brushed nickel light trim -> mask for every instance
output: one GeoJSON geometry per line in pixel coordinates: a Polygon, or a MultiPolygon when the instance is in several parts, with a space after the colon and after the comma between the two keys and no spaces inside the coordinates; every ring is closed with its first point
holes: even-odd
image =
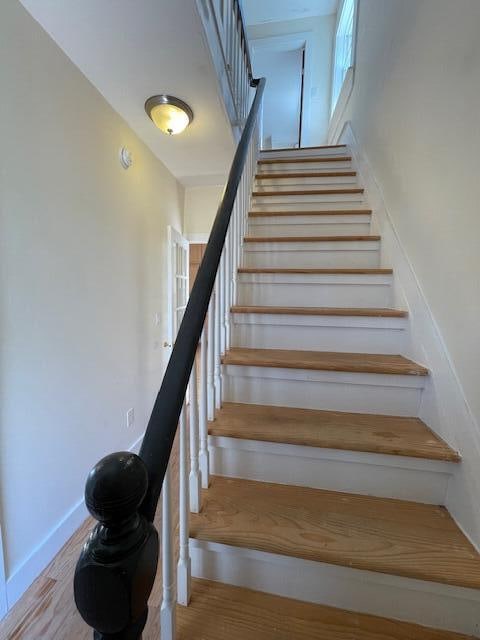
{"type": "Polygon", "coordinates": [[[182,100],[176,97],[166,94],[162,94],[158,95],[152,96],[146,100],[144,107],[147,114],[152,121],[160,130],[169,135],[173,135],[181,133],[183,131],[190,125],[194,118],[194,113],[190,106],[182,100]],[[167,107],[172,106],[172,115],[176,114],[180,115],[179,110],[185,115],[184,121],[179,123],[179,130],[175,131],[170,125],[160,126],[159,122],[155,118],[154,111],[160,107],[167,107]]]}

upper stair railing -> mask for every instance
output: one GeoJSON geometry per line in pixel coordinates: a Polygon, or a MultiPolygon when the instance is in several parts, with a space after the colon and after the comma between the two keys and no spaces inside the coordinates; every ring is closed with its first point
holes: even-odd
{"type": "Polygon", "coordinates": [[[196,0],[197,7],[203,24],[208,46],[211,52],[225,106],[235,132],[240,136],[249,112],[251,100],[251,81],[253,77],[251,60],[241,7],[239,0],[196,0]]]}
{"type": "Polygon", "coordinates": [[[163,599],[160,614],[160,637],[164,640],[174,640],[176,602],[187,606],[190,598],[191,567],[189,544],[189,511],[199,512],[201,501],[200,490],[209,486],[208,422],[222,404],[222,381],[221,356],[230,346],[229,312],[236,296],[236,274],[242,260],[242,241],[246,229],[251,188],[259,149],[259,124],[265,79],[253,80],[239,1],[225,0],[222,6],[229,11],[226,23],[224,63],[231,66],[225,71],[230,75],[239,115],[247,115],[220,206],[217,213],[203,259],[197,274],[160,389],[156,399],[139,454],[116,452],[102,459],[91,471],[86,483],[85,498],[88,510],[98,522],[84,546],[76,568],[74,583],[75,600],[80,614],[93,629],[96,640],[139,640],[148,617],[148,600],[155,581],[159,552],[159,538],[153,523],[159,499],[162,492],[162,549],[163,599]],[[179,552],[176,581],[174,571],[175,551],[170,460],[178,424],[179,430],[179,552]],[[187,428],[185,396],[189,386],[189,406],[190,466],[187,459],[187,428]],[[193,366],[199,345],[200,398],[197,397],[197,367],[193,366]],[[250,87],[256,89],[252,103],[250,87]]]}

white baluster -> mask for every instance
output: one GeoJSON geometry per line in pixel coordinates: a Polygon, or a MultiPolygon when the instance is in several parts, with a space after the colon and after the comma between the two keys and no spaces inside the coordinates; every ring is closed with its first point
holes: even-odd
{"type": "Polygon", "coordinates": [[[239,17],[235,11],[236,18],[235,39],[235,56],[234,60],[235,70],[235,86],[237,110],[239,125],[243,127],[241,104],[241,77],[240,64],[242,47],[241,40],[239,17]]]}
{"type": "Polygon", "coordinates": [[[241,237],[240,239],[243,247],[243,243],[246,232],[246,226],[245,222],[247,215],[248,204],[247,195],[247,189],[249,185],[247,180],[244,180],[243,189],[243,198],[241,214],[241,227],[240,231],[241,237]]]}
{"type": "Polygon", "coordinates": [[[230,296],[230,301],[232,305],[236,304],[237,296],[237,270],[239,265],[238,262],[237,229],[237,224],[239,209],[239,192],[237,195],[235,202],[232,222],[231,231],[231,273],[230,296]]]}
{"type": "Polygon", "coordinates": [[[208,349],[207,342],[207,331],[204,324],[201,340],[200,365],[200,390],[199,413],[199,429],[200,439],[199,462],[202,486],[204,488],[208,488],[209,484],[209,461],[208,438],[208,422],[207,405],[208,401],[207,382],[207,353],[208,349]]]}
{"type": "Polygon", "coordinates": [[[215,395],[214,378],[215,356],[215,338],[214,301],[215,292],[213,290],[212,295],[210,300],[208,312],[208,332],[207,347],[208,351],[207,358],[207,394],[208,416],[208,420],[212,421],[215,417],[215,395]]]}
{"type": "Polygon", "coordinates": [[[163,596],[160,613],[161,640],[174,640],[176,635],[175,630],[175,604],[174,567],[173,527],[171,503],[171,473],[169,464],[166,472],[162,489],[162,565],[163,587],[163,596]]]}
{"type": "Polygon", "coordinates": [[[221,330],[220,307],[220,287],[218,273],[215,284],[215,311],[214,315],[215,321],[215,338],[214,342],[215,346],[214,369],[215,404],[215,409],[220,409],[222,402],[222,388],[221,365],[221,330]]]}
{"type": "Polygon", "coordinates": [[[231,305],[230,294],[230,286],[231,282],[230,269],[230,240],[231,238],[230,227],[226,237],[224,252],[224,316],[225,338],[225,353],[230,347],[230,309],[231,305]]]}
{"type": "Polygon", "coordinates": [[[226,0],[225,14],[226,18],[225,18],[227,25],[226,24],[227,32],[227,42],[226,57],[228,66],[229,76],[232,77],[233,70],[232,59],[233,45],[234,47],[233,38],[233,4],[230,0],[226,0]]]}
{"type": "Polygon", "coordinates": [[[196,363],[195,360],[191,371],[189,389],[189,407],[190,451],[190,460],[191,464],[190,468],[189,485],[190,510],[194,513],[199,513],[201,504],[201,476],[199,466],[199,461],[198,414],[197,386],[196,363]]]}
{"type": "Polygon", "coordinates": [[[220,323],[220,353],[222,356],[225,352],[225,309],[224,311],[225,303],[225,252],[223,249],[219,265],[218,273],[219,281],[219,293],[220,307],[219,311],[220,315],[219,317],[220,323]]]}
{"type": "Polygon", "coordinates": [[[188,606],[191,594],[191,561],[189,551],[189,495],[188,462],[187,430],[185,406],[184,404],[180,417],[179,430],[179,558],[177,568],[177,599],[180,605],[188,606]]]}

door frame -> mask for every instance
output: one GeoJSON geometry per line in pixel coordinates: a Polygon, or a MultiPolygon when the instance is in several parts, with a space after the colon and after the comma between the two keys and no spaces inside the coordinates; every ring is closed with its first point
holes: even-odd
{"type": "Polygon", "coordinates": [[[250,45],[253,57],[255,52],[264,51],[284,51],[286,47],[293,47],[304,50],[305,59],[304,64],[303,89],[302,97],[303,103],[303,115],[301,135],[301,140],[308,140],[308,132],[310,120],[311,106],[312,71],[311,56],[313,37],[313,31],[311,31],[273,36],[269,36],[254,38],[250,38],[250,45]]]}
{"type": "Polygon", "coordinates": [[[171,352],[175,338],[174,323],[175,325],[174,315],[176,308],[176,274],[177,276],[176,263],[175,248],[177,244],[181,245],[186,251],[186,279],[187,301],[188,299],[188,288],[189,284],[188,280],[189,272],[189,241],[175,228],[168,224],[168,237],[167,292],[167,300],[168,310],[167,325],[168,345],[171,352]]]}
{"type": "Polygon", "coordinates": [[[8,611],[7,587],[6,582],[5,559],[4,551],[3,546],[3,539],[1,523],[0,521],[0,621],[4,618],[8,611]]]}

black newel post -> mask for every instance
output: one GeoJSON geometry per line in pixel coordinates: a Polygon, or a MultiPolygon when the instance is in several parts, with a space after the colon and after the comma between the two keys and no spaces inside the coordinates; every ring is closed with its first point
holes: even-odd
{"type": "Polygon", "coordinates": [[[98,523],[90,535],[83,549],[76,568],[74,583],[75,602],[82,617],[94,630],[94,640],[139,640],[146,623],[148,613],[147,602],[155,579],[158,557],[158,536],[154,526],[137,512],[148,490],[148,474],[144,463],[137,455],[126,452],[118,452],[105,457],[92,469],[87,480],[85,494],[87,508],[98,523]]]}

